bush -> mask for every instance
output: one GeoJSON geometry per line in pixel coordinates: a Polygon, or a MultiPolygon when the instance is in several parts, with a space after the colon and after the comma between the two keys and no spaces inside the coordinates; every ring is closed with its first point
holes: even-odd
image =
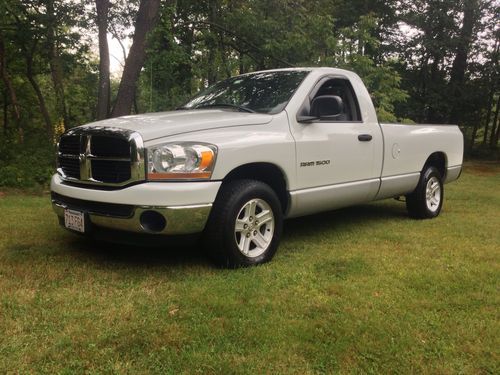
{"type": "Polygon", "coordinates": [[[500,161],[500,150],[498,149],[493,149],[488,146],[480,145],[475,145],[474,147],[468,156],[474,159],[484,160],[495,161],[500,161]]]}
{"type": "Polygon", "coordinates": [[[28,140],[23,144],[16,143],[3,140],[0,143],[0,187],[28,188],[39,187],[48,187],[51,175],[55,172],[55,153],[54,148],[50,145],[41,145],[39,141],[35,140],[28,140]]]}

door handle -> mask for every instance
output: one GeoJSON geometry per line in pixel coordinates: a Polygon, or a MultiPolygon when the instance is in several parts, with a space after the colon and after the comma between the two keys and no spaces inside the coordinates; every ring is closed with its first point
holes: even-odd
{"type": "Polygon", "coordinates": [[[362,134],[358,135],[358,140],[364,142],[371,141],[372,139],[372,135],[370,134],[362,134]]]}

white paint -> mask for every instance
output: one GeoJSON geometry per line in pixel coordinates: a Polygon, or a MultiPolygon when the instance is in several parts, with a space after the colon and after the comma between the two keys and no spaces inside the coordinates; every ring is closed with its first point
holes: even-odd
{"type": "Polygon", "coordinates": [[[278,167],[284,176],[291,200],[289,216],[298,216],[410,193],[416,186],[422,169],[428,157],[436,151],[446,154],[446,166],[449,170],[446,183],[458,178],[461,169],[463,153],[463,137],[457,126],[379,124],[369,95],[362,81],[355,73],[333,68],[302,68],[310,71],[283,111],[275,115],[248,113],[220,110],[198,110],[166,112],[123,117],[89,124],[93,126],[116,127],[137,131],[143,137],[145,146],[171,141],[207,142],[217,146],[218,154],[211,182],[148,182],[113,191],[97,190],[64,185],[58,176],[53,176],[51,189],[59,194],[81,199],[103,202],[141,205],[174,206],[213,203],[222,181],[234,169],[249,163],[269,163],[278,167]],[[350,81],[358,99],[362,118],[361,122],[333,122],[299,123],[296,118],[298,110],[318,80],[331,76],[344,78],[350,81]],[[370,134],[373,138],[368,143],[357,140],[359,134],[370,134]],[[313,166],[300,168],[300,163],[313,161],[313,166]]]}

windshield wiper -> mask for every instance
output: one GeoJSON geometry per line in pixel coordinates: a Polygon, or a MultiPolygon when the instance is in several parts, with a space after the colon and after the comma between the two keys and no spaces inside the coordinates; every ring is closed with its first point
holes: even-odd
{"type": "Polygon", "coordinates": [[[195,107],[192,109],[199,109],[215,107],[225,107],[238,109],[240,111],[251,113],[256,113],[256,111],[246,107],[233,104],[225,103],[219,103],[217,104],[203,104],[195,107]]]}

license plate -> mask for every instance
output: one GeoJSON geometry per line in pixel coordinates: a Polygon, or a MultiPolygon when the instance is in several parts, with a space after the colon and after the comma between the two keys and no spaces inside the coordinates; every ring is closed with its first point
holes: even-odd
{"type": "Polygon", "coordinates": [[[85,217],[83,212],[67,209],[64,212],[65,226],[66,228],[74,230],[83,233],[85,232],[85,217]]]}

